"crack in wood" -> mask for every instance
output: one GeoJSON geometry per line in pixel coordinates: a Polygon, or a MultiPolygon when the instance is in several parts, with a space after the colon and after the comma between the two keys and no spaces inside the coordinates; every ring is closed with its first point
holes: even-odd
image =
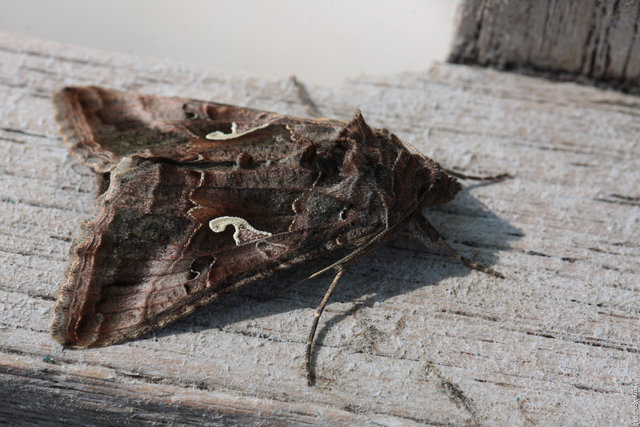
{"type": "Polygon", "coordinates": [[[0,127],[0,130],[3,131],[11,133],[19,134],[27,136],[35,137],[49,140],[54,139],[60,139],[43,134],[39,134],[27,131],[20,129],[10,128],[4,127],[0,127]]]}

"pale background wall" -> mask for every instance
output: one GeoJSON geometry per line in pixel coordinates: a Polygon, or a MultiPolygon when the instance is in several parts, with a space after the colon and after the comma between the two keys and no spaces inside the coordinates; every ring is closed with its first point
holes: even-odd
{"type": "Polygon", "coordinates": [[[53,40],[198,64],[233,72],[241,72],[268,77],[287,77],[293,73],[306,83],[335,86],[347,78],[365,74],[375,75],[427,69],[434,60],[444,60],[449,50],[453,29],[457,0],[396,0],[392,1],[358,0],[343,1],[331,0],[184,0],[179,2],[167,0],[91,0],[0,0],[0,31],[8,31],[53,40]]]}

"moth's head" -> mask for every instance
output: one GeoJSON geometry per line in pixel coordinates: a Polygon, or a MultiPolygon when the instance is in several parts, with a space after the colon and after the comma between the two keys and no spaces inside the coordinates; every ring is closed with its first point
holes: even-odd
{"type": "Polygon", "coordinates": [[[451,201],[461,189],[461,185],[455,177],[449,176],[443,168],[433,160],[426,157],[421,157],[421,166],[417,172],[416,181],[418,184],[418,198],[422,200],[422,206],[430,206],[442,204],[451,201]]]}

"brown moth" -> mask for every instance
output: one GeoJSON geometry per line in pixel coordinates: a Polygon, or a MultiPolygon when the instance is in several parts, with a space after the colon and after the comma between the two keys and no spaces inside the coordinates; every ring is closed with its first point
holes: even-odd
{"type": "Polygon", "coordinates": [[[98,198],[94,212],[73,246],[67,281],[60,289],[52,326],[52,337],[67,347],[106,346],[135,338],[172,322],[227,293],[233,292],[278,270],[289,269],[307,261],[338,254],[342,257],[313,275],[336,269],[335,277],[316,312],[307,344],[306,367],[309,384],[314,380],[309,361],[318,320],[345,267],[401,229],[410,226],[429,243],[441,244],[467,266],[501,277],[498,273],[459,256],[421,214],[421,208],[450,202],[461,188],[457,180],[435,161],[408,150],[392,132],[369,128],[359,111],[350,122],[305,119],[234,106],[184,99],[134,94],[93,87],[71,87],[53,96],[60,130],[69,149],[104,178],[106,191],[98,198]]]}

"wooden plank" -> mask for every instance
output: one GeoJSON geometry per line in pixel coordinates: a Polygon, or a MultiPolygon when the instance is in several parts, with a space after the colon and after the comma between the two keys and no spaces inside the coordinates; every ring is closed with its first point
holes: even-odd
{"type": "Polygon", "coordinates": [[[0,399],[0,418],[6,421],[61,422],[134,421],[199,423],[208,420],[233,423],[360,424],[631,425],[640,372],[640,277],[640,218],[638,121],[640,102],[635,96],[463,66],[438,65],[428,72],[359,79],[335,89],[308,87],[311,98],[324,115],[348,119],[359,106],[372,126],[389,127],[403,139],[449,167],[472,173],[511,172],[515,178],[492,186],[469,183],[454,202],[425,214],[461,252],[506,274],[504,281],[467,269],[437,248],[424,248],[404,236],[373,252],[346,273],[321,322],[317,360],[318,386],[308,389],[303,375],[304,345],[314,309],[329,283],[327,276],[310,281],[283,295],[264,300],[287,279],[278,277],[212,304],[180,322],[134,342],[99,349],[65,350],[51,339],[48,332],[56,291],[62,282],[70,242],[93,205],[97,184],[91,173],[68,154],[56,131],[49,97],[63,85],[92,84],[156,94],[179,95],[303,115],[307,109],[292,80],[275,81],[229,75],[191,66],[73,47],[3,34],[0,42],[0,181],[0,399]]]}
{"type": "Polygon", "coordinates": [[[595,82],[637,93],[640,86],[640,38],[638,34],[638,21],[640,17],[640,1],[558,0],[529,1],[525,0],[465,0],[460,7],[456,33],[449,58],[450,63],[474,64],[563,79],[595,82]]]}

